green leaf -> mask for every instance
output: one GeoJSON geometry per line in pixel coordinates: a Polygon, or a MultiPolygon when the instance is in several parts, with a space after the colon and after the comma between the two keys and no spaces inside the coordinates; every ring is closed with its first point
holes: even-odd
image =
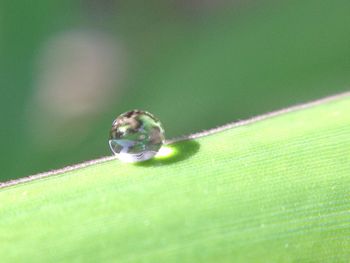
{"type": "Polygon", "coordinates": [[[191,136],[196,139],[175,142],[168,147],[174,152],[169,156],[136,165],[121,163],[116,160],[108,160],[82,165],[80,169],[69,169],[57,175],[46,174],[33,177],[46,177],[39,180],[22,179],[25,183],[12,182],[3,184],[0,194],[0,262],[321,262],[346,262],[350,257],[350,96],[341,96],[329,100],[270,115],[209,132],[207,136],[191,136]]]}

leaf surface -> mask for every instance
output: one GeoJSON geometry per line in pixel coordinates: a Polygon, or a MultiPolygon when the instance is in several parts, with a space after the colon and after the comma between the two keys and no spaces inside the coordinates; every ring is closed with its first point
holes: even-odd
{"type": "Polygon", "coordinates": [[[309,262],[346,262],[350,255],[350,97],[344,96],[309,107],[289,112],[194,139],[175,142],[169,146],[172,155],[135,165],[122,163],[116,160],[109,160],[40,179],[0,189],[0,257],[2,262],[91,262],[309,262]]]}

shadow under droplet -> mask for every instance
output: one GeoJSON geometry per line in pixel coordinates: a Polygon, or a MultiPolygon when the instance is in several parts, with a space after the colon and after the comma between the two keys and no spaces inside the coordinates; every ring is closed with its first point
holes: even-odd
{"type": "Polygon", "coordinates": [[[135,163],[136,166],[151,167],[163,165],[167,165],[179,162],[189,158],[199,151],[200,145],[197,141],[193,140],[186,140],[180,141],[175,143],[163,145],[158,154],[153,158],[149,160],[142,162],[135,163]]]}

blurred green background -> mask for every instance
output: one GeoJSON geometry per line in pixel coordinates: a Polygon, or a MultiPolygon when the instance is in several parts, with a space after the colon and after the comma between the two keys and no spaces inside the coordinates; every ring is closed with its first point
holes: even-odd
{"type": "Polygon", "coordinates": [[[149,110],[162,120],[168,138],[191,133],[347,90],[350,82],[350,1],[342,0],[257,1],[253,0],[224,1],[219,0],[125,1],[112,0],[58,1],[18,1],[2,0],[0,8],[0,61],[1,153],[1,181],[45,171],[110,154],[107,142],[109,130],[113,119],[122,112],[136,108],[149,110]]]}

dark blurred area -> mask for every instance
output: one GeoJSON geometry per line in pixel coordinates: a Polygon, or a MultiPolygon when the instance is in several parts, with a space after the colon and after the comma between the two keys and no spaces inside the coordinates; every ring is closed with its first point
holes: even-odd
{"type": "Polygon", "coordinates": [[[215,0],[129,1],[107,0],[63,1],[8,1],[1,1],[0,12],[0,61],[1,153],[1,170],[0,181],[16,178],[111,154],[107,142],[109,130],[113,119],[122,112],[136,108],[150,111],[162,120],[168,138],[196,132],[234,121],[347,90],[350,82],[350,1],[342,0],[288,0],[284,1],[262,0],[239,0],[233,1],[215,0]]]}

